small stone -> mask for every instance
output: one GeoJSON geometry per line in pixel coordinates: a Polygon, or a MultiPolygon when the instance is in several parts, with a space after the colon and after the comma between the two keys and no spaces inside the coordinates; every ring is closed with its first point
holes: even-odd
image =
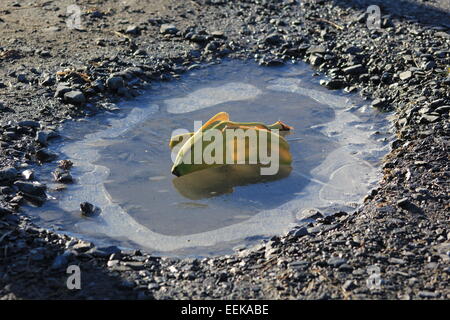
{"type": "Polygon", "coordinates": [[[404,208],[407,207],[410,203],[411,202],[407,199],[409,198],[403,198],[397,201],[397,206],[402,207],[400,208],[404,208]]]}
{"type": "Polygon", "coordinates": [[[29,81],[26,76],[25,74],[18,74],[17,76],[17,80],[22,83],[28,83],[29,81]]]}
{"type": "Polygon", "coordinates": [[[58,167],[65,170],[69,170],[73,165],[73,162],[69,160],[61,160],[60,162],[59,160],[59,164],[58,167]]]}
{"type": "Polygon", "coordinates": [[[103,17],[103,13],[98,10],[95,10],[91,12],[90,15],[93,19],[94,18],[98,19],[103,17]]]}
{"type": "Polygon", "coordinates": [[[409,211],[413,213],[422,213],[422,209],[417,206],[411,202],[408,198],[403,198],[398,201],[397,202],[397,206],[405,210],[409,211]]]}
{"type": "Polygon", "coordinates": [[[123,78],[119,76],[114,76],[109,78],[108,78],[106,82],[107,87],[111,90],[116,91],[120,88],[124,87],[125,84],[123,78]]]}
{"type": "MultiPolygon", "coordinates": [[[[110,246],[106,247],[101,247],[96,249],[99,251],[100,251],[108,256],[115,256],[116,258],[120,257],[120,254],[121,250],[116,246],[110,246]]],[[[111,259],[109,260],[113,260],[115,259],[111,259]]]]}
{"type": "Polygon", "coordinates": [[[279,66],[284,64],[284,62],[282,59],[278,59],[273,57],[265,57],[259,61],[259,65],[266,66],[279,66]]]}
{"type": "Polygon", "coordinates": [[[396,258],[389,258],[388,261],[389,263],[394,264],[402,265],[406,263],[406,261],[402,259],[396,258]]]}
{"type": "Polygon", "coordinates": [[[353,271],[353,267],[346,263],[345,263],[341,265],[340,265],[338,269],[339,271],[344,272],[351,272],[353,271]]]}
{"type": "Polygon", "coordinates": [[[440,106],[444,104],[445,100],[441,98],[442,99],[437,99],[429,103],[428,107],[432,109],[433,109],[440,106]]]}
{"type": "Polygon", "coordinates": [[[403,81],[408,79],[412,77],[412,72],[410,71],[406,71],[404,72],[403,72],[399,74],[399,78],[403,81]]]}
{"type": "Polygon", "coordinates": [[[96,80],[91,83],[91,88],[98,92],[102,92],[106,89],[105,88],[103,81],[99,80],[96,80]]]}
{"type": "Polygon", "coordinates": [[[327,50],[324,46],[312,46],[308,48],[307,53],[314,54],[324,54],[328,51],[327,50]]]}
{"type": "Polygon", "coordinates": [[[213,42],[208,43],[205,48],[205,51],[209,52],[213,52],[217,50],[219,46],[219,44],[215,41],[211,41],[213,42]]]}
{"type": "Polygon", "coordinates": [[[82,202],[80,205],[80,210],[82,215],[89,217],[95,215],[98,210],[99,209],[92,204],[88,202],[82,202]]]}
{"type": "Polygon", "coordinates": [[[365,72],[367,72],[366,71],[365,67],[360,64],[356,65],[354,65],[343,69],[343,71],[345,74],[354,75],[359,75],[365,72]]]}
{"type": "Polygon", "coordinates": [[[54,96],[55,97],[63,97],[65,93],[70,92],[72,90],[67,83],[59,83],[57,86],[54,96]]]}
{"type": "Polygon", "coordinates": [[[61,28],[57,26],[54,26],[50,27],[43,29],[43,31],[48,33],[51,32],[57,32],[61,30],[61,28]]]}
{"type": "Polygon", "coordinates": [[[7,167],[5,168],[0,170],[0,182],[9,182],[13,181],[17,178],[18,172],[14,167],[7,167]]]}
{"type": "Polygon", "coordinates": [[[212,31],[210,34],[215,38],[225,38],[224,32],[220,31],[212,31]]]}
{"type": "Polygon", "coordinates": [[[148,290],[158,290],[160,288],[159,284],[155,283],[149,283],[148,286],[148,290]]]}
{"type": "Polygon", "coordinates": [[[53,172],[52,173],[53,176],[55,181],[61,183],[71,183],[73,182],[73,178],[69,172],[59,169],[58,169],[53,172]]]}
{"type": "Polygon", "coordinates": [[[136,261],[131,261],[127,262],[123,262],[123,265],[137,271],[140,270],[144,269],[144,262],[136,261]]]}
{"type": "Polygon", "coordinates": [[[357,288],[357,286],[353,280],[347,280],[342,287],[345,291],[350,291],[356,288],[357,288]]]}
{"type": "Polygon", "coordinates": [[[372,102],[371,106],[375,108],[381,108],[385,106],[386,105],[386,101],[383,99],[374,99],[372,102]]]}
{"type": "Polygon", "coordinates": [[[47,131],[38,131],[36,134],[35,141],[39,142],[41,145],[46,146],[48,145],[49,132],[47,131]]]}
{"type": "Polygon", "coordinates": [[[332,90],[336,90],[344,88],[347,85],[346,82],[340,79],[332,79],[330,80],[320,80],[320,85],[324,86],[328,89],[332,90]]]}
{"type": "Polygon", "coordinates": [[[44,58],[47,58],[52,56],[50,52],[50,51],[45,50],[41,50],[39,53],[40,56],[44,58]]]}
{"type": "Polygon", "coordinates": [[[29,180],[33,179],[34,173],[32,170],[28,169],[29,170],[26,170],[21,173],[24,178],[26,179],[24,180],[29,180]]]}
{"type": "Polygon", "coordinates": [[[91,243],[83,241],[80,241],[72,247],[73,249],[74,250],[78,252],[86,252],[92,248],[94,246],[91,243]]]}
{"type": "Polygon", "coordinates": [[[443,105],[445,106],[441,106],[435,109],[435,113],[436,112],[440,114],[444,114],[449,112],[450,110],[450,105],[443,105]]]}
{"type": "Polygon", "coordinates": [[[34,128],[38,128],[40,127],[40,123],[38,121],[30,120],[25,120],[23,121],[17,122],[18,126],[23,127],[34,128]]]}
{"type": "Polygon", "coordinates": [[[421,123],[433,123],[439,120],[440,117],[439,116],[431,115],[423,114],[425,115],[422,115],[419,121],[421,123]]]}
{"type": "Polygon", "coordinates": [[[118,260],[110,260],[107,262],[107,266],[110,267],[114,267],[118,265],[119,265],[120,261],[118,260]]]}
{"type": "Polygon", "coordinates": [[[298,228],[291,231],[290,234],[291,234],[293,238],[297,238],[302,237],[309,234],[307,228],[303,227],[299,228],[298,228]]]}
{"type": "Polygon", "coordinates": [[[331,266],[336,267],[336,268],[346,263],[347,261],[348,260],[341,258],[333,257],[327,260],[327,264],[331,266]]]}
{"type": "Polygon", "coordinates": [[[45,197],[46,185],[36,182],[17,181],[13,184],[19,188],[19,190],[26,194],[33,195],[31,196],[45,197]]]}
{"type": "Polygon", "coordinates": [[[315,66],[319,66],[323,62],[323,58],[320,56],[316,55],[312,55],[309,57],[309,61],[311,65],[315,66]]]}
{"type": "Polygon", "coordinates": [[[294,261],[289,263],[288,266],[293,269],[302,269],[309,266],[310,263],[308,261],[304,260],[297,260],[299,261],[294,261]]]}
{"type": "Polygon", "coordinates": [[[310,219],[315,219],[322,218],[324,217],[322,213],[321,213],[316,209],[312,208],[308,208],[302,210],[297,213],[297,219],[305,220],[310,219]]]}
{"type": "Polygon", "coordinates": [[[148,55],[147,51],[143,49],[139,49],[137,50],[132,54],[135,56],[144,56],[148,55]]]}
{"type": "Polygon", "coordinates": [[[321,226],[313,226],[315,227],[311,227],[307,228],[307,231],[312,234],[316,234],[320,232],[321,231],[323,230],[319,227],[321,226]]]}
{"type": "Polygon", "coordinates": [[[135,25],[132,25],[128,27],[125,32],[127,34],[138,35],[140,31],[139,27],[135,25]]]}
{"type": "Polygon", "coordinates": [[[36,153],[36,157],[39,161],[44,162],[50,162],[56,159],[58,156],[54,153],[43,148],[44,149],[39,149],[36,153]]]}
{"type": "Polygon", "coordinates": [[[424,298],[428,298],[433,299],[438,297],[439,295],[439,293],[427,291],[421,291],[418,293],[419,297],[424,298]]]}
{"type": "Polygon", "coordinates": [[[160,33],[163,34],[175,34],[179,31],[176,27],[175,25],[171,24],[162,24],[160,28],[160,33]]]}
{"type": "Polygon", "coordinates": [[[83,93],[79,90],[75,90],[67,92],[64,95],[64,101],[65,101],[69,103],[77,105],[84,104],[86,101],[86,99],[83,93]]]}
{"type": "Polygon", "coordinates": [[[426,70],[430,70],[436,68],[436,62],[434,61],[429,61],[422,64],[422,69],[426,70]]]}
{"type": "Polygon", "coordinates": [[[352,55],[359,53],[363,51],[364,50],[360,48],[355,46],[350,46],[352,47],[347,48],[345,52],[352,55]]]}
{"type": "Polygon", "coordinates": [[[284,42],[283,38],[280,35],[276,34],[272,34],[270,35],[269,35],[265,38],[264,42],[270,45],[278,45],[284,42]]]}

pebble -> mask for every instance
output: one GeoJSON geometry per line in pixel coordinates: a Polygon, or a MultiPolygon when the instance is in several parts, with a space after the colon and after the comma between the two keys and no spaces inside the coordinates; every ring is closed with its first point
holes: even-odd
{"type": "Polygon", "coordinates": [[[297,238],[302,237],[309,234],[308,229],[304,227],[300,227],[300,228],[295,229],[290,232],[293,238],[297,238]]]}
{"type": "Polygon", "coordinates": [[[34,178],[34,174],[33,170],[27,169],[29,170],[24,170],[21,174],[24,178],[26,180],[32,180],[34,178]]]}
{"type": "Polygon", "coordinates": [[[284,41],[283,39],[280,35],[276,34],[272,34],[270,35],[269,35],[265,38],[264,42],[270,45],[279,45],[283,43],[284,41]]]}
{"type": "Polygon", "coordinates": [[[347,85],[346,82],[340,79],[334,79],[330,80],[320,80],[320,85],[321,85],[331,90],[336,90],[344,88],[347,85]]]}
{"type": "Polygon", "coordinates": [[[63,97],[65,93],[69,92],[73,89],[70,88],[68,83],[59,83],[56,88],[54,96],[57,97],[63,97]]]}
{"type": "Polygon", "coordinates": [[[306,208],[308,209],[303,209],[297,213],[297,219],[307,220],[308,219],[315,219],[322,218],[324,217],[322,213],[316,209],[312,208],[306,208]]]}
{"type": "Polygon", "coordinates": [[[327,260],[327,264],[336,268],[346,263],[347,263],[347,261],[346,259],[333,257],[327,260]]]}
{"type": "Polygon", "coordinates": [[[349,291],[353,290],[358,287],[357,286],[353,280],[346,280],[346,281],[342,287],[345,291],[349,291]]]}
{"type": "Polygon", "coordinates": [[[15,184],[14,185],[18,187],[20,191],[25,192],[23,193],[29,194],[35,196],[41,196],[45,197],[46,185],[36,182],[17,181],[13,183],[15,184]]]}
{"type": "Polygon", "coordinates": [[[132,25],[128,27],[125,32],[127,34],[137,35],[141,32],[140,31],[139,27],[135,25],[132,25]]]}
{"type": "Polygon", "coordinates": [[[79,90],[73,90],[65,93],[64,94],[64,101],[68,102],[69,103],[77,105],[84,104],[86,101],[86,99],[83,93],[79,90]]]}
{"type": "Polygon", "coordinates": [[[46,149],[42,148],[43,149],[39,149],[36,153],[36,157],[39,161],[44,162],[50,162],[56,159],[57,159],[58,155],[46,149]]]}
{"type": "Polygon", "coordinates": [[[419,297],[424,298],[434,299],[438,297],[439,295],[439,293],[432,292],[428,291],[420,291],[418,294],[419,297]]]}
{"type": "Polygon", "coordinates": [[[67,170],[71,169],[73,165],[73,162],[69,160],[60,160],[58,166],[58,167],[62,169],[67,170]]]}
{"type": "Polygon", "coordinates": [[[13,167],[7,167],[0,170],[0,182],[9,182],[13,181],[17,178],[18,174],[18,171],[13,167]]]}
{"type": "Polygon", "coordinates": [[[56,133],[52,131],[46,130],[41,130],[43,131],[38,131],[36,134],[35,141],[39,142],[42,146],[47,146],[48,144],[48,139],[49,139],[56,136],[56,133]]]}
{"type": "Polygon", "coordinates": [[[163,34],[174,34],[178,33],[179,30],[177,29],[175,25],[171,24],[162,24],[160,28],[160,33],[163,34]]]}
{"type": "Polygon", "coordinates": [[[38,128],[40,127],[40,123],[38,121],[30,120],[25,120],[17,123],[18,126],[23,127],[34,128],[38,128]]]}
{"type": "Polygon", "coordinates": [[[97,208],[92,204],[88,202],[84,202],[80,203],[80,210],[82,215],[89,217],[93,216],[97,212],[97,208]]]}
{"type": "Polygon", "coordinates": [[[354,75],[359,75],[366,72],[366,71],[365,67],[360,64],[356,65],[355,65],[348,67],[344,68],[343,71],[345,74],[354,75]]]}
{"type": "Polygon", "coordinates": [[[412,77],[412,72],[410,71],[406,71],[404,72],[403,72],[399,74],[399,78],[404,81],[407,80],[412,77]]]}
{"type": "Polygon", "coordinates": [[[78,252],[84,253],[91,249],[94,246],[91,243],[83,241],[79,241],[79,242],[74,245],[73,245],[72,249],[78,252]]]}
{"type": "Polygon", "coordinates": [[[114,76],[107,79],[106,84],[109,90],[116,91],[120,88],[124,87],[125,84],[123,78],[119,76],[114,76]]]}
{"type": "Polygon", "coordinates": [[[55,181],[61,183],[71,183],[73,182],[73,178],[70,173],[64,170],[58,169],[56,169],[52,174],[54,178],[55,181]]]}

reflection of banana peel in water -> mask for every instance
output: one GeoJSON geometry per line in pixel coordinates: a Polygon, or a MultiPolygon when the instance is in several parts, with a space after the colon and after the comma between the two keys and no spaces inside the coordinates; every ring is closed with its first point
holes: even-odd
{"type": "MultiPolygon", "coordinates": [[[[276,167],[290,166],[292,159],[288,142],[281,136],[292,128],[279,121],[271,125],[267,125],[257,122],[233,122],[229,120],[229,115],[224,112],[220,112],[204,124],[198,131],[175,136],[170,139],[169,146],[174,152],[178,151],[175,162],[172,168],[172,173],[179,177],[198,171],[236,164],[227,174],[234,172],[240,174],[235,168],[246,165],[253,168],[241,171],[246,178],[256,174],[261,181],[261,174],[257,170],[268,166],[264,153],[268,156],[269,154],[278,161],[276,167]],[[273,157],[272,151],[272,143],[276,151],[278,145],[278,157],[273,157]],[[210,157],[206,160],[204,152],[208,150],[210,157]],[[259,150],[264,148],[267,150],[259,150]]],[[[219,174],[225,170],[213,172],[220,175],[218,179],[222,184],[231,178],[219,174]]],[[[278,175],[275,171],[273,175],[278,175]]]]}
{"type": "Polygon", "coordinates": [[[205,170],[201,170],[173,179],[173,185],[182,196],[192,200],[198,200],[211,197],[218,196],[223,194],[232,193],[234,187],[251,184],[275,181],[281,179],[288,177],[292,169],[291,166],[283,165],[279,169],[276,175],[260,175],[260,165],[223,165],[223,166],[211,168],[205,170]]]}

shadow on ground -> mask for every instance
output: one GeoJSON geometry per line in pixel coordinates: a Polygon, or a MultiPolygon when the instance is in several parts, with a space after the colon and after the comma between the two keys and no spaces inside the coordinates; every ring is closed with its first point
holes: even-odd
{"type": "Polygon", "coordinates": [[[61,262],[59,266],[55,267],[56,257],[61,257],[62,253],[67,251],[63,245],[57,244],[58,240],[55,236],[39,229],[30,227],[20,231],[17,224],[20,220],[17,215],[13,214],[0,219],[0,299],[14,300],[20,299],[136,299],[136,293],[128,281],[115,272],[105,268],[108,257],[96,258],[84,252],[71,250],[71,254],[65,262],[61,262]],[[74,273],[66,273],[69,265],[76,265],[80,267],[81,288],[69,290],[67,286],[68,278],[74,273]]]}

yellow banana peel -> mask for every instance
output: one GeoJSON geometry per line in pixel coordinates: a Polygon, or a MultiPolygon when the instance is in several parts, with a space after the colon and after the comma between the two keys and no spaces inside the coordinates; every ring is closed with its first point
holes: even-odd
{"type": "Polygon", "coordinates": [[[266,159],[262,149],[266,148],[265,152],[272,155],[272,147],[278,154],[278,166],[289,166],[293,160],[290,152],[288,143],[281,134],[293,128],[279,121],[271,125],[266,125],[259,122],[236,122],[230,121],[228,113],[224,112],[220,112],[210,119],[198,131],[179,135],[173,136],[168,144],[171,149],[178,148],[178,152],[172,169],[172,173],[177,176],[183,176],[200,170],[233,164],[244,164],[248,165],[253,164],[258,165],[265,164],[266,159]]]}

